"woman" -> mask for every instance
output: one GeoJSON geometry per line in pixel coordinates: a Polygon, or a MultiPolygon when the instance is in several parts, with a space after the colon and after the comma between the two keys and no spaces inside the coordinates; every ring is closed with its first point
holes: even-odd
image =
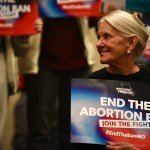
{"type": "MultiPolygon", "coordinates": [[[[108,64],[108,66],[89,75],[88,78],[99,79],[119,80],[130,81],[135,82],[146,83],[150,82],[150,71],[143,67],[139,67],[135,62],[136,55],[137,56],[138,56],[142,54],[149,36],[144,24],[142,22],[139,18],[137,13],[130,14],[130,13],[124,11],[116,10],[107,15],[100,19],[99,23],[98,24],[98,40],[96,46],[98,51],[100,55],[100,62],[103,64],[108,64]]],[[[108,142],[106,149],[113,150],[137,150],[139,149],[130,144],[122,142],[108,142]]]]}

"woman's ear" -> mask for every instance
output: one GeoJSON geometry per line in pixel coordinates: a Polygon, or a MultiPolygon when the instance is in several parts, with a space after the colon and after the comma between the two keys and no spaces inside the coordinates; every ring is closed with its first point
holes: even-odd
{"type": "Polygon", "coordinates": [[[138,42],[138,38],[137,35],[133,35],[128,38],[129,42],[128,46],[128,50],[131,51],[135,48],[138,42]]]}

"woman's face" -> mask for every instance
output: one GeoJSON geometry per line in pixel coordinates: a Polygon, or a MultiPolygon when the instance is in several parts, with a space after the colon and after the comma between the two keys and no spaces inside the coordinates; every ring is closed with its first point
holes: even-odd
{"type": "Polygon", "coordinates": [[[103,64],[107,64],[112,65],[110,64],[114,65],[119,63],[119,64],[123,62],[124,64],[124,60],[126,60],[129,54],[127,54],[127,50],[128,46],[129,43],[128,38],[123,37],[120,32],[112,27],[108,22],[104,21],[99,25],[98,34],[98,40],[96,46],[98,51],[100,55],[100,62],[103,64]]]}

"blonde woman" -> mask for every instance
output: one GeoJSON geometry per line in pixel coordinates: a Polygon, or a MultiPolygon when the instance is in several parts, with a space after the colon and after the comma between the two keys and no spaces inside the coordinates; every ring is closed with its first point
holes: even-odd
{"type": "MultiPolygon", "coordinates": [[[[149,35],[147,31],[145,26],[140,19],[137,13],[130,14],[130,13],[123,11],[117,10],[108,14],[102,18],[100,20],[98,24],[98,40],[96,46],[100,56],[100,63],[109,65],[108,66],[108,67],[103,68],[89,75],[88,78],[98,79],[115,80],[129,81],[133,82],[146,83],[150,83],[150,74],[149,70],[143,67],[139,67],[135,62],[135,58],[143,53],[144,48],[145,50],[146,43],[149,37],[149,35]]],[[[128,143],[124,143],[123,141],[121,142],[108,142],[106,149],[111,150],[139,150],[135,146],[128,143]]],[[[99,147],[102,148],[104,147],[99,147]]]]}

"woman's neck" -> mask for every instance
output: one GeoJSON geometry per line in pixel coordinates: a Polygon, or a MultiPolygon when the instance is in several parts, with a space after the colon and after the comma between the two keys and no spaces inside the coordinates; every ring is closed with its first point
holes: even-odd
{"type": "Polygon", "coordinates": [[[107,67],[107,71],[113,74],[124,75],[128,75],[133,74],[139,71],[140,70],[138,66],[136,65],[131,66],[119,67],[113,66],[111,65],[107,67]]]}

